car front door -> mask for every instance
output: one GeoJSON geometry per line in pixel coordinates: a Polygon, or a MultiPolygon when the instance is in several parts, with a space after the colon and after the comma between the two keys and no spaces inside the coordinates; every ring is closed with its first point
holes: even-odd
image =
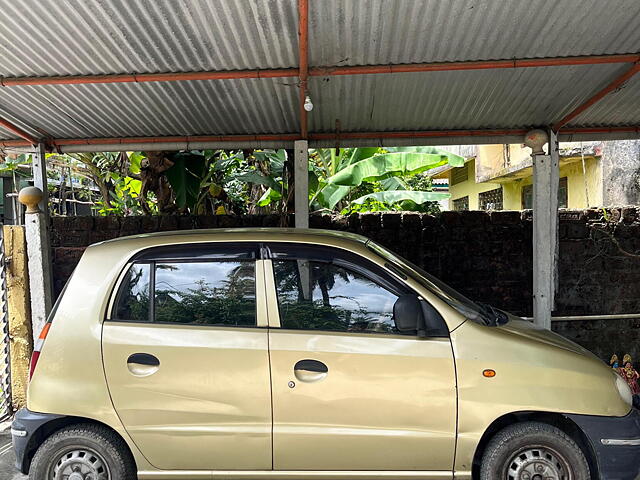
{"type": "Polygon", "coordinates": [[[108,385],[116,411],[132,439],[151,464],[160,470],[268,470],[272,469],[271,446],[271,395],[269,381],[268,344],[264,296],[262,264],[257,258],[258,246],[237,244],[233,246],[211,244],[203,246],[154,249],[132,261],[123,275],[109,315],[103,326],[103,360],[108,385]]]}
{"type": "Polygon", "coordinates": [[[399,295],[409,293],[407,286],[368,260],[341,250],[326,247],[273,244],[269,247],[271,260],[265,262],[268,289],[276,298],[269,302],[269,334],[273,400],[274,470],[360,470],[425,471],[436,472],[434,478],[451,478],[456,435],[456,385],[450,338],[417,339],[415,335],[401,335],[394,326],[393,306],[399,295]]]}

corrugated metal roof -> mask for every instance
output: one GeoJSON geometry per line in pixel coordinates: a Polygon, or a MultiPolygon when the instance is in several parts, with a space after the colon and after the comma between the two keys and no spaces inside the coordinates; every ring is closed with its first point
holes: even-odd
{"type": "Polygon", "coordinates": [[[605,97],[599,102],[577,117],[571,126],[585,126],[618,125],[624,125],[635,126],[640,125],[640,75],[637,75],[621,88],[611,93],[605,97]]]}
{"type": "Polygon", "coordinates": [[[356,77],[313,78],[309,89],[319,105],[310,115],[310,128],[314,131],[326,132],[335,130],[335,120],[339,118],[342,131],[429,130],[495,128],[522,128],[552,123],[585,100],[601,85],[602,78],[614,77],[625,68],[618,65],[596,65],[598,66],[547,67],[524,69],[405,73],[390,75],[360,75],[356,77]]]}
{"type": "Polygon", "coordinates": [[[0,105],[11,105],[13,109],[22,112],[25,122],[40,127],[56,138],[73,138],[218,134],[239,134],[292,132],[298,129],[298,103],[297,79],[256,79],[144,83],[28,86],[0,89],[0,105]]]}
{"type": "Polygon", "coordinates": [[[312,47],[310,61],[312,65],[370,65],[384,63],[409,63],[586,55],[595,55],[609,53],[637,53],[640,46],[640,31],[637,27],[640,16],[640,2],[636,0],[617,0],[613,2],[599,0],[368,0],[323,0],[310,2],[310,43],[312,47]]]}
{"type": "Polygon", "coordinates": [[[252,0],[248,1],[226,0],[92,0],[72,1],[50,0],[0,0],[0,73],[4,76],[33,76],[143,72],[166,72],[291,67],[297,66],[297,13],[295,0],[252,0]]]}
{"type": "MultiPolygon", "coordinates": [[[[0,0],[0,77],[294,68],[298,66],[297,0],[0,0]]],[[[309,66],[378,65],[405,63],[640,53],[639,0],[617,0],[614,4],[600,0],[388,0],[310,0],[309,66]]],[[[309,117],[311,132],[334,132],[338,118],[341,131],[370,131],[517,128],[552,124],[622,73],[629,65],[564,66],[514,69],[316,77],[310,79],[310,91],[315,108],[309,117]]],[[[285,133],[299,132],[297,78],[112,84],[0,87],[0,115],[39,138],[46,132],[56,138],[285,133]]],[[[640,78],[635,79],[571,122],[571,126],[640,125],[640,78]]],[[[11,139],[17,136],[0,128],[0,139],[11,139]]],[[[445,144],[450,142],[435,138],[419,141],[445,144]]],[[[419,143],[414,139],[398,139],[396,143],[419,143]]],[[[499,140],[490,135],[473,141],[499,140]]]]}

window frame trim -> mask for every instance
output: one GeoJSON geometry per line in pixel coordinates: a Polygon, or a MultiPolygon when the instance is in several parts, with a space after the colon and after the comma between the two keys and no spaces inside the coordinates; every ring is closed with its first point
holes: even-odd
{"type": "MultiPolygon", "coordinates": [[[[121,323],[143,325],[167,325],[176,327],[231,328],[266,328],[268,324],[268,316],[266,307],[267,301],[264,288],[260,288],[260,275],[265,280],[263,261],[258,253],[253,259],[225,259],[221,261],[253,261],[255,278],[256,325],[241,325],[185,324],[169,322],[161,322],[155,321],[155,272],[156,260],[137,260],[134,256],[125,264],[116,281],[112,290],[103,323],[121,323]],[[114,317],[114,311],[119,298],[122,284],[131,267],[137,264],[148,265],[150,269],[149,292],[150,296],[149,317],[146,321],[119,319],[114,317]]],[[[166,260],[166,263],[210,263],[217,260],[214,258],[196,259],[166,260]]]]}

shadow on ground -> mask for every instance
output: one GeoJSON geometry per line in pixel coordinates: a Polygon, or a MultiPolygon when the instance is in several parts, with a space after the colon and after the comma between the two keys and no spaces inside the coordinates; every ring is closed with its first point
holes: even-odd
{"type": "Polygon", "coordinates": [[[11,445],[11,438],[9,430],[4,432],[0,432],[0,479],[5,480],[27,480],[27,477],[17,472],[14,465],[15,459],[11,445]]]}

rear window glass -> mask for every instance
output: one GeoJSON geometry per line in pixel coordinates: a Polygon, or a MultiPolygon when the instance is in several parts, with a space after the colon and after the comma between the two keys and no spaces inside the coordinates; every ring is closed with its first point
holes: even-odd
{"type": "Polygon", "coordinates": [[[255,270],[254,261],[227,261],[222,260],[209,262],[167,263],[155,263],[155,305],[155,322],[200,325],[254,326],[256,322],[255,270]]]}
{"type": "Polygon", "coordinates": [[[255,260],[246,260],[221,258],[207,261],[154,261],[132,264],[122,281],[115,302],[112,318],[117,321],[150,322],[190,325],[256,326],[256,299],[255,260]]]}

